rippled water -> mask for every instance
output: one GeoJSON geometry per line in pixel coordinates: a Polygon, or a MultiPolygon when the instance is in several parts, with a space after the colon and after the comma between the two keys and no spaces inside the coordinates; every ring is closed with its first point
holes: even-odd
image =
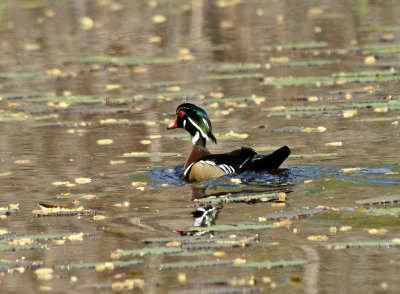
{"type": "Polygon", "coordinates": [[[316,3],[308,1],[35,1],[0,2],[0,160],[0,293],[46,292],[84,292],[107,293],[121,290],[148,293],[338,293],[397,293],[400,288],[398,279],[399,259],[399,122],[400,114],[399,91],[400,9],[397,1],[325,1],[316,3]],[[166,127],[174,117],[176,107],[184,101],[198,104],[208,112],[219,144],[207,144],[212,152],[221,154],[246,145],[266,154],[285,144],[293,151],[280,170],[270,173],[247,172],[193,184],[181,180],[182,168],[192,145],[184,130],[167,131],[166,127]],[[56,209],[45,216],[44,207],[56,209]],[[281,216],[291,219],[278,222],[281,216]]]}

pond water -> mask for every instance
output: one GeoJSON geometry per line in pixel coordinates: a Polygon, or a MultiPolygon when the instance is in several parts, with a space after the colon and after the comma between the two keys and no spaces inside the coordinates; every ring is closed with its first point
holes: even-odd
{"type": "Polygon", "coordinates": [[[217,0],[130,1],[118,0],[74,1],[19,0],[0,2],[0,207],[0,293],[47,292],[88,292],[103,293],[133,290],[144,293],[350,293],[398,293],[400,261],[399,125],[400,115],[400,6],[398,1],[351,1],[217,0]],[[202,106],[209,115],[219,144],[208,143],[208,148],[215,153],[227,152],[246,145],[266,154],[285,144],[293,151],[280,170],[273,173],[246,173],[190,184],[181,180],[182,167],[191,149],[190,136],[181,129],[167,131],[166,126],[174,120],[176,107],[185,101],[202,106]]]}

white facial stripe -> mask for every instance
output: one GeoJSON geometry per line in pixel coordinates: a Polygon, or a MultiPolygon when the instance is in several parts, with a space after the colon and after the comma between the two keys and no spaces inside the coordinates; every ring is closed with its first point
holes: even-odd
{"type": "Polygon", "coordinates": [[[195,136],[192,137],[192,144],[197,144],[195,143],[199,140],[200,136],[200,133],[198,132],[196,132],[195,136]]]}
{"type": "Polygon", "coordinates": [[[186,120],[184,118],[183,122],[183,126],[185,129],[186,124],[186,120]]]}
{"type": "MultiPolygon", "coordinates": [[[[204,138],[206,138],[206,140],[209,140],[209,138],[199,126],[189,117],[188,118],[188,119],[192,124],[195,128],[197,128],[204,138]]],[[[196,139],[195,143],[197,141],[196,139]]],[[[193,140],[192,141],[193,143],[193,140]]]]}

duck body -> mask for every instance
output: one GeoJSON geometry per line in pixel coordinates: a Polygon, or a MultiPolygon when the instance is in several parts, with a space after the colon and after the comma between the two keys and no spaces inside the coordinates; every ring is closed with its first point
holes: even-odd
{"type": "Polygon", "coordinates": [[[211,123],[205,111],[196,105],[188,103],[185,103],[177,107],[175,122],[166,129],[182,128],[186,129],[190,134],[192,138],[193,148],[184,166],[183,177],[186,181],[193,182],[207,180],[205,179],[219,177],[230,174],[239,173],[247,170],[254,171],[265,171],[277,169],[290,154],[290,149],[286,146],[282,147],[270,154],[266,155],[260,154],[251,148],[243,147],[228,153],[218,154],[211,154],[206,147],[206,141],[211,140],[217,143],[212,131],[211,123]]]}

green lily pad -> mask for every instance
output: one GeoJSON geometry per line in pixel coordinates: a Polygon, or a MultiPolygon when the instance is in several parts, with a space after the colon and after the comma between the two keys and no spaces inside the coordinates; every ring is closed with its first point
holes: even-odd
{"type": "Polygon", "coordinates": [[[232,260],[222,260],[216,259],[218,260],[204,261],[197,261],[199,262],[194,261],[182,262],[168,263],[164,263],[158,266],[159,270],[174,269],[184,269],[188,268],[209,267],[213,267],[231,265],[235,262],[232,260]]]}
{"type": "Polygon", "coordinates": [[[183,248],[177,247],[145,247],[145,248],[126,250],[119,249],[111,253],[112,258],[113,257],[132,256],[156,255],[175,254],[184,252],[183,248]]]}
{"type": "Polygon", "coordinates": [[[312,49],[323,48],[328,46],[328,42],[301,42],[299,43],[291,43],[275,44],[261,47],[262,52],[263,51],[282,50],[293,50],[312,49]]]}
{"type": "Polygon", "coordinates": [[[235,264],[234,267],[245,268],[269,269],[276,268],[281,268],[285,267],[294,266],[305,265],[311,263],[311,260],[300,259],[298,260],[289,260],[269,261],[269,260],[258,262],[248,262],[241,264],[235,264]]]}
{"type": "Polygon", "coordinates": [[[116,56],[99,55],[95,56],[90,57],[75,59],[71,62],[78,63],[96,64],[113,65],[117,66],[130,65],[145,65],[162,64],[166,64],[179,63],[180,61],[176,58],[163,57],[155,58],[143,58],[124,56],[116,56]]]}
{"type": "Polygon", "coordinates": [[[322,244],[319,246],[329,249],[334,249],[355,248],[376,247],[382,248],[399,247],[400,245],[400,239],[395,238],[397,239],[385,240],[361,241],[338,242],[334,243],[328,243],[322,244]]]}
{"type": "Polygon", "coordinates": [[[160,157],[173,157],[180,156],[183,154],[172,152],[156,152],[152,153],[144,152],[131,152],[129,153],[125,153],[118,157],[131,158],[141,158],[160,157]]]}
{"type": "Polygon", "coordinates": [[[252,202],[256,201],[267,202],[280,199],[279,198],[279,194],[277,193],[265,193],[261,194],[257,194],[239,195],[228,195],[217,197],[211,197],[196,199],[195,201],[197,202],[213,204],[221,203],[240,202],[252,202]]]}
{"type": "Polygon", "coordinates": [[[188,230],[193,231],[197,231],[201,229],[209,231],[231,231],[252,230],[261,230],[268,229],[281,228],[282,226],[281,224],[277,223],[270,224],[248,223],[237,223],[237,224],[215,225],[214,225],[207,227],[193,227],[188,230]]]}
{"type": "Polygon", "coordinates": [[[244,79],[260,79],[264,77],[264,75],[260,73],[237,73],[235,74],[209,74],[204,76],[204,79],[207,80],[225,80],[244,79]]]}
{"type": "Polygon", "coordinates": [[[106,270],[112,270],[116,268],[130,267],[143,264],[143,261],[134,259],[135,260],[119,261],[100,262],[86,263],[73,263],[65,265],[55,265],[54,268],[57,269],[69,269],[67,270],[73,269],[78,270],[95,269],[99,271],[106,270]]]}
{"type": "Polygon", "coordinates": [[[358,205],[368,206],[369,205],[391,204],[396,203],[400,203],[400,195],[392,195],[390,196],[386,196],[370,198],[361,200],[357,200],[355,203],[358,205]]]}

